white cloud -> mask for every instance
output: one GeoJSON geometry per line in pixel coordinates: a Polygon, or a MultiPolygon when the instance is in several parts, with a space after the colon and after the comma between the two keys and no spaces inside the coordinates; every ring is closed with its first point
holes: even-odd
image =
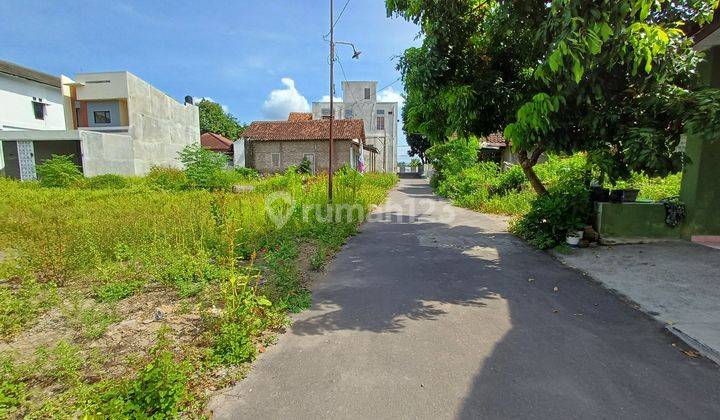
{"type": "MultiPolygon", "coordinates": [[[[329,95],[325,95],[318,101],[321,102],[328,102],[330,101],[330,97],[329,95]]],[[[343,100],[342,98],[334,97],[334,102],[343,102],[343,100]]]]}
{"type": "MultiPolygon", "coordinates": [[[[218,103],[211,97],[193,97],[193,101],[196,106],[200,101],[204,100],[218,103]]],[[[226,105],[222,104],[219,103],[223,111],[227,113],[228,112],[228,108],[226,105]]]]}
{"type": "Polygon", "coordinates": [[[290,112],[310,112],[310,106],[306,98],[296,89],[294,80],[290,78],[286,77],[280,80],[286,87],[283,89],[279,89],[271,91],[268,97],[263,104],[262,109],[263,114],[266,118],[278,120],[286,120],[290,112]]]}
{"type": "Polygon", "coordinates": [[[405,100],[400,92],[396,90],[392,87],[389,87],[377,93],[377,102],[398,102],[399,108],[403,108],[405,100]]]}

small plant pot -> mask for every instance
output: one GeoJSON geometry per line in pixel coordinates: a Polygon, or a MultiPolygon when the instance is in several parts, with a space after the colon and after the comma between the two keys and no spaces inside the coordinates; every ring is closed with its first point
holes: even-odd
{"type": "Polygon", "coordinates": [[[591,192],[591,200],[594,202],[607,202],[610,197],[610,189],[597,186],[596,187],[592,187],[591,192]]]}
{"type": "Polygon", "coordinates": [[[584,231],[578,231],[574,232],[571,232],[567,234],[566,239],[566,243],[571,246],[576,247],[578,246],[583,237],[584,231]]]}
{"type": "Polygon", "coordinates": [[[622,190],[612,190],[609,194],[609,202],[615,203],[619,203],[623,201],[623,194],[622,190]]]}
{"type": "Polygon", "coordinates": [[[623,190],[622,191],[622,202],[635,202],[637,199],[639,193],[639,189],[625,189],[623,190]]]}

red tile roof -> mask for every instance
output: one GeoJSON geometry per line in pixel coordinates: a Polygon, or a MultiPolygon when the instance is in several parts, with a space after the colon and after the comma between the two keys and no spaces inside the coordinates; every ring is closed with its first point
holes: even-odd
{"type": "MultiPolygon", "coordinates": [[[[243,133],[243,137],[252,140],[326,140],[329,136],[329,120],[312,120],[308,121],[259,121],[253,122],[247,130],[243,133]]],[[[333,129],[333,139],[346,140],[360,139],[364,142],[365,136],[363,119],[349,119],[347,120],[334,120],[333,129]]]]}
{"type": "Polygon", "coordinates": [[[213,133],[208,132],[201,135],[201,144],[203,148],[219,152],[229,152],[233,150],[233,142],[221,135],[213,133]]]}
{"type": "Polygon", "coordinates": [[[310,113],[291,112],[288,117],[288,121],[292,122],[305,121],[309,121],[313,119],[313,115],[314,114],[310,113]]]}
{"type": "Polygon", "coordinates": [[[487,146],[495,148],[495,147],[500,148],[509,146],[507,141],[500,132],[496,132],[489,135],[485,138],[484,144],[487,146]]]}

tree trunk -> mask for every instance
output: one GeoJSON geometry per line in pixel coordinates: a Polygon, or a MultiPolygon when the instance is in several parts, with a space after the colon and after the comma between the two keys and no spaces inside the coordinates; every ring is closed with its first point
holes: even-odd
{"type": "Polygon", "coordinates": [[[543,148],[538,147],[533,152],[531,156],[528,156],[527,151],[523,150],[519,151],[518,154],[519,161],[522,168],[532,187],[538,195],[543,195],[547,194],[547,190],[535,172],[533,168],[544,151],[543,148]]]}

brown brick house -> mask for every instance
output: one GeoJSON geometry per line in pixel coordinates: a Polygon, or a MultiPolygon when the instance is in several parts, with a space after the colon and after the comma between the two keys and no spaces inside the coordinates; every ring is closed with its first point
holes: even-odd
{"type": "MultiPolygon", "coordinates": [[[[312,120],[310,115],[292,113],[287,121],[254,121],[242,136],[248,143],[247,165],[263,173],[283,173],[289,166],[297,166],[306,158],[312,163],[314,172],[328,172],[328,152],[329,120],[312,120]]],[[[349,119],[347,120],[334,120],[333,125],[333,145],[334,151],[333,168],[336,170],[344,165],[357,167],[360,151],[365,140],[364,123],[359,119],[349,119]]]]}

